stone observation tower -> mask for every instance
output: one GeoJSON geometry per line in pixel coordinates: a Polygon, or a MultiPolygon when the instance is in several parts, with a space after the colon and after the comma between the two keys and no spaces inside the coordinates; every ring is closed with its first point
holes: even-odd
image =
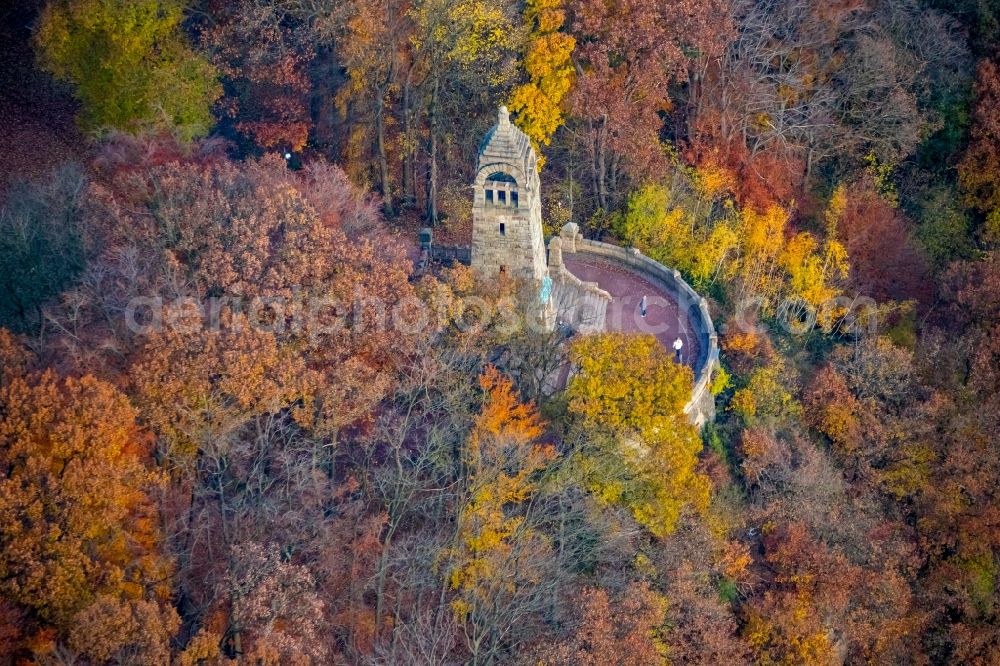
{"type": "Polygon", "coordinates": [[[493,277],[503,273],[512,277],[541,283],[548,275],[542,226],[540,188],[536,156],[528,137],[511,123],[507,107],[501,106],[498,113],[498,122],[487,133],[480,147],[474,184],[473,223],[471,266],[486,277],[493,277]]]}

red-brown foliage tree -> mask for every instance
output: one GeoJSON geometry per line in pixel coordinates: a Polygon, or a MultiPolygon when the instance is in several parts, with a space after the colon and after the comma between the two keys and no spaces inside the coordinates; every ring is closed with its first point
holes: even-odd
{"type": "Polygon", "coordinates": [[[866,180],[850,190],[845,210],[838,223],[838,229],[850,258],[852,283],[856,289],[880,301],[916,299],[926,303],[933,293],[928,280],[927,261],[913,237],[909,224],[903,213],[884,198],[866,180]]]}

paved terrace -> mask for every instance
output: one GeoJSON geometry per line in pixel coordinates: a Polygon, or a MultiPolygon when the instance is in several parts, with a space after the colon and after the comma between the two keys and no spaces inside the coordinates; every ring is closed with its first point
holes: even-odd
{"type": "Polygon", "coordinates": [[[692,367],[696,374],[701,353],[698,337],[689,316],[682,312],[677,302],[677,294],[650,280],[638,272],[620,264],[592,255],[579,252],[562,254],[563,263],[572,274],[584,281],[595,282],[612,296],[605,318],[604,330],[653,334],[672,355],[674,341],[678,336],[683,340],[682,362],[692,367]],[[647,299],[647,316],[643,319],[640,314],[640,302],[644,295],[647,299]]]}

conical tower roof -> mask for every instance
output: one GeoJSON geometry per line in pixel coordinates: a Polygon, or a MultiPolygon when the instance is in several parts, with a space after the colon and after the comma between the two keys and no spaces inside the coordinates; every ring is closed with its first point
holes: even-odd
{"type": "Polygon", "coordinates": [[[479,167],[496,163],[508,163],[519,167],[524,174],[531,174],[535,171],[536,157],[529,138],[511,122],[508,110],[505,106],[500,106],[498,110],[498,121],[486,134],[480,147],[479,154],[479,167]]]}

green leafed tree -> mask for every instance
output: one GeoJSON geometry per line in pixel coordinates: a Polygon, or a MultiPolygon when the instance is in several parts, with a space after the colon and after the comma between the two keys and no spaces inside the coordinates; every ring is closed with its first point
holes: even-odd
{"type": "Polygon", "coordinates": [[[36,46],[41,65],[58,78],[73,83],[81,105],[80,124],[89,131],[101,131],[111,128],[135,132],[142,130],[170,130],[187,139],[206,134],[213,123],[211,106],[222,93],[215,68],[192,49],[182,30],[184,4],[179,0],[51,0],[41,12],[36,33],[36,46]]]}

